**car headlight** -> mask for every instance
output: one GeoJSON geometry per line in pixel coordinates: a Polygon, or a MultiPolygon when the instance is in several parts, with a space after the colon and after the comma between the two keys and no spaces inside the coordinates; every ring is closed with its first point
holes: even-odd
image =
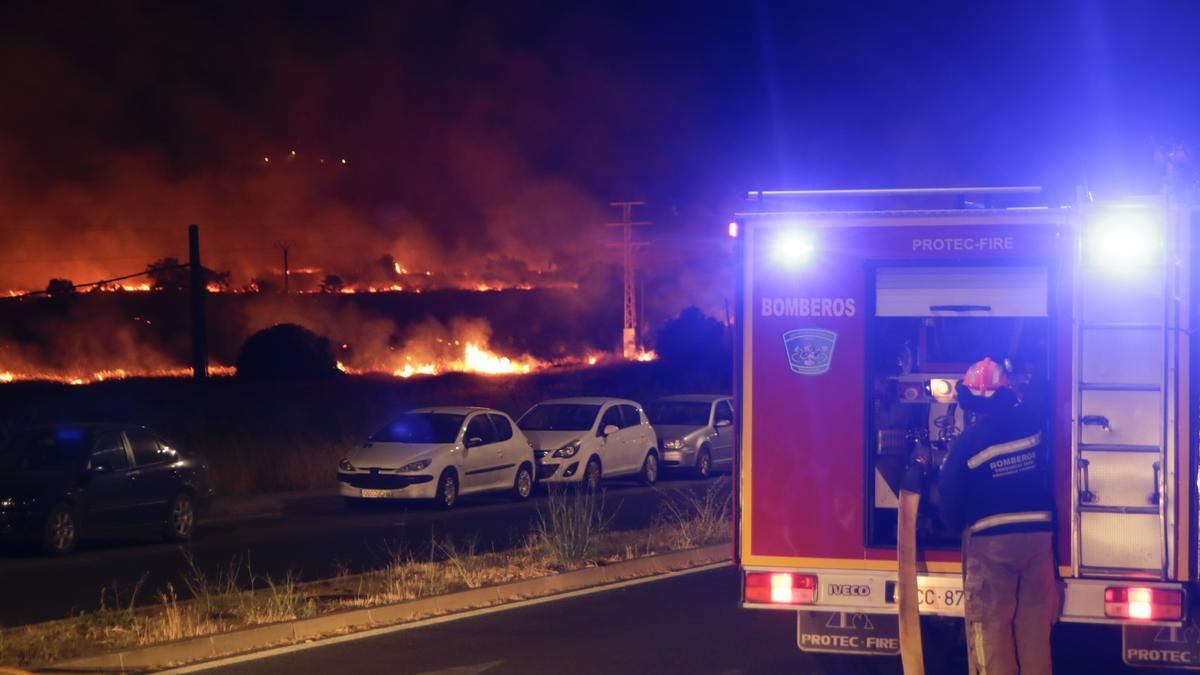
{"type": "Polygon", "coordinates": [[[8,509],[13,508],[16,504],[16,500],[12,498],[5,498],[0,500],[0,509],[8,509]]]}
{"type": "Polygon", "coordinates": [[[669,439],[664,442],[664,447],[667,449],[676,450],[681,449],[685,446],[685,442],[683,438],[678,438],[674,439],[669,439]]]}
{"type": "Polygon", "coordinates": [[[431,464],[432,460],[427,458],[410,463],[397,469],[397,472],[413,472],[422,470],[426,468],[431,464]]]}
{"type": "Polygon", "coordinates": [[[560,448],[553,453],[554,457],[566,459],[575,456],[581,449],[581,440],[576,440],[560,448]]]}
{"type": "Polygon", "coordinates": [[[357,470],[352,463],[346,458],[343,458],[338,465],[339,470],[347,472],[353,472],[357,470]]]}

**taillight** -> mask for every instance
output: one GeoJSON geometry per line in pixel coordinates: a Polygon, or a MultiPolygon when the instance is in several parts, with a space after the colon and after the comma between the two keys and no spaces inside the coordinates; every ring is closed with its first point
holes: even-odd
{"type": "Polygon", "coordinates": [[[1105,589],[1105,615],[1110,618],[1117,618],[1137,620],[1181,620],[1183,613],[1183,595],[1181,590],[1143,587],[1110,587],[1105,589]]]}
{"type": "Polygon", "coordinates": [[[747,572],[745,576],[745,601],[751,603],[795,605],[804,604],[812,604],[815,600],[815,594],[817,579],[815,575],[799,574],[787,572],[747,572]]]}

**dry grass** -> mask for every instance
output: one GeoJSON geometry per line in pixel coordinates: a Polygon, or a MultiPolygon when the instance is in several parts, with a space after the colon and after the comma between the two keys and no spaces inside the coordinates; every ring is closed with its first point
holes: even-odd
{"type": "Polygon", "coordinates": [[[668,546],[672,548],[691,548],[726,540],[731,537],[732,490],[730,481],[725,475],[713,480],[701,496],[689,491],[675,491],[665,494],[660,503],[659,512],[656,519],[658,528],[666,534],[668,546]]]}
{"type": "Polygon", "coordinates": [[[591,491],[576,491],[552,485],[546,499],[538,506],[538,519],[534,527],[534,535],[537,543],[546,548],[563,569],[574,567],[586,561],[595,554],[597,540],[607,529],[615,513],[606,519],[604,515],[606,498],[603,490],[591,491]]]}
{"type": "Polygon", "coordinates": [[[653,528],[636,531],[608,531],[602,517],[603,495],[555,495],[541,523],[520,546],[501,552],[478,552],[475,541],[437,540],[422,556],[393,548],[381,569],[359,575],[341,574],[321,581],[302,582],[295,571],[278,578],[253,574],[249,564],[236,559],[217,573],[207,573],[189,559],[185,583],[194,600],[180,601],[173,585],[157,592],[158,603],[143,607],[134,607],[140,584],[125,597],[110,588],[103,593],[101,610],[58,621],[0,630],[0,664],[21,666],[43,664],[89,653],[146,645],[298,618],[355,607],[370,607],[546,576],[581,567],[616,562],[719,541],[728,537],[728,486],[715,483],[704,496],[680,497],[664,510],[653,528]]]}

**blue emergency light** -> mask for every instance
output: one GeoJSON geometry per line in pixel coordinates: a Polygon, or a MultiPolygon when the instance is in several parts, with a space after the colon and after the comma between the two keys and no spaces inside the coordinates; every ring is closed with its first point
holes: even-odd
{"type": "Polygon", "coordinates": [[[778,233],[773,240],[773,255],[777,263],[787,267],[796,267],[804,265],[811,260],[815,251],[815,243],[812,234],[806,231],[795,229],[787,229],[778,233]]]}
{"type": "Polygon", "coordinates": [[[1088,229],[1085,244],[1088,262],[1114,269],[1121,269],[1152,264],[1158,256],[1160,245],[1160,228],[1150,214],[1140,211],[1106,213],[1098,217],[1088,229]]]}

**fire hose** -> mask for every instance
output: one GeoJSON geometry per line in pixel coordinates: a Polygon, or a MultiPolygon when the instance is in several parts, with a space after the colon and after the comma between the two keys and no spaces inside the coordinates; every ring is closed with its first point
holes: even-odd
{"type": "Polygon", "coordinates": [[[897,535],[897,553],[898,569],[897,596],[899,615],[899,633],[901,656],[904,675],[924,675],[924,656],[918,603],[916,530],[923,480],[931,459],[928,448],[922,448],[914,453],[901,485],[899,496],[897,535]]]}

